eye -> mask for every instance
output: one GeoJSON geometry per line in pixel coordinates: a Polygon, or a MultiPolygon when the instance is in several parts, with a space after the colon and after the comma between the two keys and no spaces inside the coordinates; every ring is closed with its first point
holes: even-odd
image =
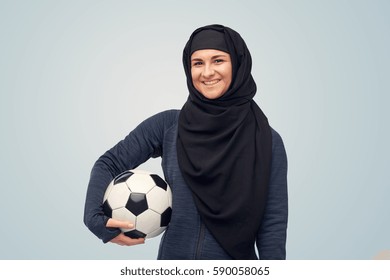
{"type": "Polygon", "coordinates": [[[192,64],[192,66],[196,67],[197,66],[201,66],[203,63],[200,61],[194,61],[192,64]]]}
{"type": "Polygon", "coordinates": [[[222,59],[216,59],[214,62],[217,64],[219,64],[225,61],[222,59]]]}

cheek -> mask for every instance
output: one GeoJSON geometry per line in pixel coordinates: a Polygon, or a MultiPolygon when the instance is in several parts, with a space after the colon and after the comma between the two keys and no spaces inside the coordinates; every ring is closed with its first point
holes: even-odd
{"type": "Polygon", "coordinates": [[[227,73],[227,75],[229,82],[229,86],[232,82],[233,76],[233,71],[232,64],[229,64],[229,66],[226,73],[227,73]]]}
{"type": "Polygon", "coordinates": [[[194,71],[195,72],[192,68],[191,70],[191,76],[193,83],[194,81],[195,75],[194,71]]]}
{"type": "Polygon", "coordinates": [[[195,87],[196,87],[199,82],[198,76],[199,76],[196,70],[194,72],[192,69],[191,74],[192,82],[195,87]]]}
{"type": "Polygon", "coordinates": [[[232,80],[232,72],[233,71],[229,70],[225,72],[225,80],[228,88],[231,84],[232,80]]]}

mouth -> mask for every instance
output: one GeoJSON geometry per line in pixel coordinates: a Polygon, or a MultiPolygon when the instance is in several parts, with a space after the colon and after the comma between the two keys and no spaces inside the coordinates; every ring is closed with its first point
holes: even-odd
{"type": "Polygon", "coordinates": [[[202,83],[207,86],[212,86],[218,83],[219,81],[220,83],[220,79],[214,79],[216,80],[207,81],[203,81],[202,83]]]}

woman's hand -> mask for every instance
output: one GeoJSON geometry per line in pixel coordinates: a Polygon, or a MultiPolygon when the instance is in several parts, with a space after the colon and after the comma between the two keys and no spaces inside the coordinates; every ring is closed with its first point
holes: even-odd
{"type": "MultiPolygon", "coordinates": [[[[134,239],[126,236],[122,231],[119,235],[114,238],[110,240],[110,242],[123,246],[130,246],[134,245],[143,244],[146,240],[143,238],[134,239]]],[[[121,221],[110,218],[107,222],[106,227],[130,229],[134,227],[134,225],[130,223],[125,221],[121,221]]]]}

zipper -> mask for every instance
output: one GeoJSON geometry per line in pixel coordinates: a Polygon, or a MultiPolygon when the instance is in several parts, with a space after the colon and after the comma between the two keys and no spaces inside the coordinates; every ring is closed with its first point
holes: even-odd
{"type": "Polygon", "coordinates": [[[201,256],[202,246],[203,248],[203,243],[205,235],[205,225],[201,220],[200,223],[200,229],[199,233],[198,240],[196,248],[195,257],[196,260],[199,260],[201,256]]]}

